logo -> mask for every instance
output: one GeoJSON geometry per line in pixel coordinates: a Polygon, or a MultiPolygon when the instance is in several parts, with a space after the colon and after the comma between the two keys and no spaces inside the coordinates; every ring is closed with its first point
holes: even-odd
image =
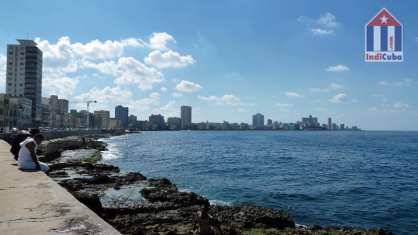
{"type": "Polygon", "coordinates": [[[383,8],[383,9],[379,11],[377,15],[368,22],[365,27],[365,62],[403,62],[403,26],[387,9],[383,8]]]}

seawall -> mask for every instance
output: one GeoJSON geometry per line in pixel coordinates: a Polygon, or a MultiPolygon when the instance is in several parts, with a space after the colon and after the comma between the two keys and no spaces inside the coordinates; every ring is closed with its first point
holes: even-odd
{"type": "Polygon", "coordinates": [[[24,172],[19,169],[9,152],[10,146],[4,141],[0,139],[0,234],[9,235],[31,234],[32,235],[57,234],[100,234],[107,235],[114,234],[119,235],[120,233],[75,198],[45,174],[41,172],[24,172]]]}

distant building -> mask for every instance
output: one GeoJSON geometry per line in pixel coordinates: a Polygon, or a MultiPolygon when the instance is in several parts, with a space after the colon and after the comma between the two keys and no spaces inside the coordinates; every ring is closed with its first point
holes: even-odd
{"type": "Polygon", "coordinates": [[[184,129],[191,129],[192,123],[192,107],[190,106],[181,106],[181,128],[184,129]]]}
{"type": "Polygon", "coordinates": [[[128,127],[131,128],[137,128],[138,123],[137,123],[138,121],[137,116],[133,115],[129,115],[128,122],[128,127]]]}
{"type": "Polygon", "coordinates": [[[240,123],[240,129],[242,130],[246,130],[250,129],[250,125],[246,123],[240,123]]]}
{"type": "Polygon", "coordinates": [[[343,130],[345,129],[345,124],[340,124],[340,129],[343,130]]]}
{"type": "Polygon", "coordinates": [[[164,118],[161,114],[156,114],[158,115],[151,114],[153,115],[149,116],[149,123],[152,131],[153,130],[162,130],[166,129],[166,127],[165,123],[164,118]]]}
{"type": "Polygon", "coordinates": [[[273,120],[271,119],[267,119],[267,127],[270,129],[274,128],[273,127],[273,120]]]}
{"type": "Polygon", "coordinates": [[[276,130],[280,128],[280,123],[278,121],[274,121],[272,127],[272,129],[276,130]]]}
{"type": "Polygon", "coordinates": [[[81,120],[79,112],[76,111],[78,110],[72,109],[71,108],[69,115],[69,127],[72,128],[80,128],[81,126],[81,120]]]}
{"type": "Polygon", "coordinates": [[[141,120],[137,122],[138,128],[140,130],[146,131],[151,130],[151,127],[149,121],[145,121],[147,120],[143,121],[141,120]]]}
{"type": "Polygon", "coordinates": [[[43,118],[42,123],[44,126],[47,122],[49,124],[45,125],[52,128],[63,128],[68,127],[69,117],[69,104],[68,100],[64,99],[59,99],[57,95],[52,95],[48,98],[42,98],[42,107],[48,110],[43,110],[42,113],[43,118]],[[45,119],[49,113],[48,121],[45,120],[44,117],[45,119]]]}
{"type": "Polygon", "coordinates": [[[42,61],[42,51],[38,48],[36,43],[32,40],[17,40],[20,44],[9,44],[7,47],[7,60],[6,83],[6,93],[12,97],[24,97],[30,99],[32,103],[31,108],[31,119],[35,126],[40,124],[42,116],[42,61]]]}
{"type": "Polygon", "coordinates": [[[109,120],[109,124],[107,128],[108,129],[112,130],[121,128],[121,125],[120,120],[119,120],[115,118],[110,118],[109,120]]]}
{"type": "Polygon", "coordinates": [[[32,120],[32,100],[29,99],[24,97],[10,97],[9,100],[9,107],[10,123],[11,127],[22,128],[26,128],[31,127],[33,123],[32,120]]]}
{"type": "Polygon", "coordinates": [[[108,129],[110,125],[110,112],[106,110],[97,110],[99,111],[94,111],[94,127],[97,129],[108,129]]]}
{"type": "Polygon", "coordinates": [[[0,133],[8,131],[10,127],[9,112],[9,96],[8,96],[5,94],[0,94],[0,133]]]}
{"type": "Polygon", "coordinates": [[[181,118],[177,117],[171,117],[167,118],[167,125],[169,130],[180,130],[181,128],[181,118]]]}
{"type": "Polygon", "coordinates": [[[42,100],[42,117],[41,126],[44,127],[49,127],[50,113],[49,102],[49,98],[43,97],[42,100]]]}
{"type": "Polygon", "coordinates": [[[330,116],[328,119],[328,130],[332,130],[332,120],[330,116]]]}
{"type": "Polygon", "coordinates": [[[320,125],[318,121],[317,117],[312,117],[312,115],[309,115],[309,117],[306,117],[302,118],[302,127],[305,129],[315,129],[320,127],[320,125]]]}
{"type": "Polygon", "coordinates": [[[115,107],[115,117],[120,123],[122,128],[128,128],[129,124],[129,111],[128,107],[124,107],[120,105],[119,105],[115,107]]]}
{"type": "Polygon", "coordinates": [[[259,113],[258,113],[254,115],[253,115],[252,119],[252,123],[253,129],[263,129],[264,127],[264,115],[263,115],[259,113]]]}
{"type": "Polygon", "coordinates": [[[76,115],[79,119],[80,120],[80,124],[78,128],[94,128],[96,127],[95,122],[95,115],[91,113],[86,110],[82,110],[78,112],[77,111],[76,115]]]}

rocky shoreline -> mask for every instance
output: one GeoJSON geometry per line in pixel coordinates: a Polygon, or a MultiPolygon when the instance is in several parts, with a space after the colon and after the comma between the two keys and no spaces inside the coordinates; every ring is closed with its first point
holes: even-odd
{"type": "Polygon", "coordinates": [[[106,144],[93,137],[67,137],[65,138],[46,141],[40,146],[39,150],[43,157],[39,158],[51,165],[49,176],[56,181],[78,199],[123,234],[165,234],[169,235],[182,234],[246,234],[250,235],[267,234],[289,235],[294,234],[324,235],[328,234],[343,235],[355,234],[368,235],[384,235],[392,233],[379,229],[368,230],[351,228],[311,226],[300,226],[295,223],[292,218],[283,211],[246,205],[238,206],[228,206],[210,205],[208,199],[191,192],[180,192],[176,185],[167,179],[150,179],[137,172],[120,172],[119,167],[101,163],[101,157],[100,152],[106,150],[106,144]]]}

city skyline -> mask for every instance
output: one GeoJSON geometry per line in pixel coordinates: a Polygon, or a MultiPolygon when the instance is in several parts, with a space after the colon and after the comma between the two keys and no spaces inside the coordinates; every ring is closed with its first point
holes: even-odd
{"type": "MultiPolygon", "coordinates": [[[[411,26],[418,18],[411,10],[417,3],[400,4],[388,1],[352,2],[337,3],[326,0],[320,5],[307,1],[300,3],[270,3],[244,2],[237,6],[227,1],[221,4],[207,2],[198,5],[188,1],[179,4],[177,12],[165,12],[160,6],[175,4],[160,1],[140,3],[128,0],[125,4],[101,3],[97,1],[54,4],[51,0],[36,4],[29,1],[5,2],[1,11],[5,16],[0,37],[2,45],[15,44],[17,38],[34,38],[43,52],[43,97],[56,95],[69,100],[70,109],[85,109],[85,100],[98,100],[91,105],[91,110],[109,110],[114,117],[114,108],[121,103],[140,119],[146,119],[152,114],[161,114],[167,117],[178,117],[181,105],[193,106],[193,122],[211,121],[218,122],[224,121],[251,123],[251,116],[259,112],[270,118],[284,122],[292,122],[310,114],[314,115],[324,122],[331,116],[335,122],[361,126],[365,130],[418,130],[418,98],[415,91],[418,87],[417,72],[413,65],[418,62],[418,31],[411,26]],[[363,62],[364,39],[364,25],[383,7],[387,8],[405,25],[405,62],[398,64],[367,64],[363,62]],[[36,22],[30,22],[36,12],[47,5],[55,13],[39,16],[36,22]],[[33,12],[27,12],[18,6],[31,6],[33,12]],[[102,21],[94,20],[103,14],[109,18],[102,21]],[[217,20],[213,18],[214,14],[210,9],[216,9],[217,20]],[[211,24],[205,23],[210,18],[211,24]]],[[[5,92],[6,46],[2,46],[0,53],[0,94],[5,92]]]]}

